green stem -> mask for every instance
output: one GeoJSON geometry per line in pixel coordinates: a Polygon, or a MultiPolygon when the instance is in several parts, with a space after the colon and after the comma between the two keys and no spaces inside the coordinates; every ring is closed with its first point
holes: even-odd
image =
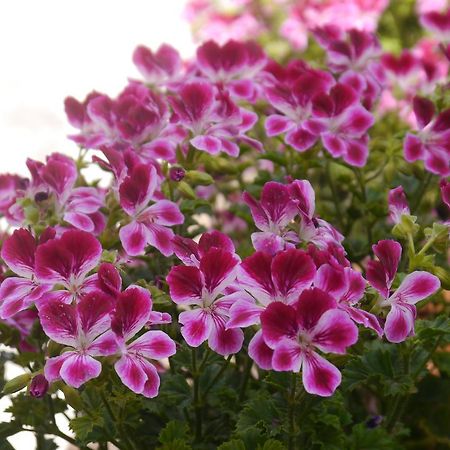
{"type": "Polygon", "coordinates": [[[240,388],[239,395],[239,400],[240,404],[244,399],[246,394],[246,391],[250,377],[253,364],[253,360],[247,355],[246,363],[245,363],[242,381],[240,388]]]}
{"type": "Polygon", "coordinates": [[[326,176],[331,192],[337,215],[337,218],[336,218],[340,228],[340,231],[343,232],[345,228],[343,221],[343,217],[342,212],[340,205],[340,201],[338,197],[338,194],[331,175],[330,162],[328,159],[326,162],[326,173],[325,171],[326,176]]]}
{"type": "Polygon", "coordinates": [[[200,401],[199,384],[199,373],[197,369],[197,361],[196,348],[191,349],[192,366],[193,388],[193,403],[195,416],[194,439],[195,442],[200,442],[202,433],[202,413],[200,401]]]}
{"type": "Polygon", "coordinates": [[[298,373],[293,372],[291,375],[291,386],[289,395],[288,400],[288,450],[293,450],[296,448],[295,445],[295,408],[296,400],[295,402],[296,392],[296,387],[297,383],[298,373]]]}
{"type": "Polygon", "coordinates": [[[415,199],[414,203],[411,208],[411,214],[415,213],[419,207],[425,193],[432,179],[433,175],[432,173],[428,172],[426,176],[422,181],[422,182],[414,195],[414,199],[415,199]]]}
{"type": "Polygon", "coordinates": [[[225,362],[207,387],[203,393],[203,399],[206,399],[207,394],[208,394],[211,389],[220,378],[221,376],[225,371],[228,367],[231,359],[233,355],[229,355],[225,362]]]}
{"type": "Polygon", "coordinates": [[[373,241],[372,232],[372,225],[370,224],[368,212],[367,207],[367,198],[366,189],[362,175],[359,169],[355,168],[354,171],[356,178],[358,184],[361,192],[361,198],[364,208],[364,221],[366,229],[368,245],[369,253],[372,254],[372,249],[371,245],[373,241]]]}
{"type": "MultiPolygon", "coordinates": [[[[131,449],[135,449],[135,447],[133,443],[128,437],[126,432],[121,425],[120,421],[117,419],[109,404],[109,403],[104,395],[103,391],[100,396],[105,407],[112,422],[116,425],[120,432],[120,436],[127,448],[131,449]]],[[[110,441],[115,444],[114,445],[118,446],[117,443],[113,442],[114,441],[110,439],[110,441]]]]}

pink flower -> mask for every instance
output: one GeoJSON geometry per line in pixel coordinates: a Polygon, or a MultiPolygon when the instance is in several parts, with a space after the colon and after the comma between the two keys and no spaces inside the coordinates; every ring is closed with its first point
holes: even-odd
{"type": "Polygon", "coordinates": [[[175,236],[173,240],[174,252],[177,257],[182,261],[184,265],[199,267],[201,258],[208,253],[208,251],[214,248],[223,250],[230,253],[235,253],[235,248],[231,239],[223,233],[216,230],[213,230],[208,232],[203,233],[198,243],[190,239],[179,236],[175,236]]]}
{"type": "Polygon", "coordinates": [[[442,11],[432,11],[426,12],[420,16],[420,22],[424,28],[433,33],[436,37],[436,38],[445,43],[450,43],[450,7],[446,10],[442,11]]]}
{"type": "Polygon", "coordinates": [[[7,319],[12,317],[17,313],[27,308],[35,302],[45,293],[51,289],[51,285],[36,279],[36,266],[35,257],[37,248],[39,248],[38,243],[28,230],[24,229],[18,229],[2,243],[1,257],[12,271],[20,277],[8,277],[0,284],[0,318],[7,319]]]}
{"type": "Polygon", "coordinates": [[[56,342],[71,348],[59,356],[50,358],[46,362],[44,371],[46,379],[51,382],[61,378],[68,384],[77,388],[91,379],[98,377],[101,371],[101,363],[93,357],[113,355],[117,348],[116,340],[104,331],[109,330],[111,322],[110,315],[114,305],[111,298],[99,292],[93,292],[82,297],[78,304],[69,305],[56,298],[48,298],[38,306],[42,328],[49,338],[56,342]]]}
{"type": "Polygon", "coordinates": [[[227,92],[223,91],[219,92],[209,83],[202,81],[192,81],[182,85],[175,96],[170,96],[168,99],[174,111],[174,120],[192,133],[192,137],[189,141],[191,145],[197,149],[213,155],[223,152],[236,158],[239,154],[239,147],[236,142],[244,142],[259,149],[263,148],[260,143],[244,134],[253,127],[257,120],[256,114],[239,107],[231,101],[227,92]]]}
{"type": "Polygon", "coordinates": [[[152,303],[150,294],[142,288],[135,286],[130,286],[118,296],[115,310],[112,316],[111,327],[112,331],[105,333],[113,340],[117,340],[120,354],[120,358],[115,364],[115,370],[124,384],[134,392],[149,398],[155,397],[158,393],[160,381],[156,368],[150,361],[169,357],[176,353],[175,342],[164,332],[157,330],[151,330],[146,332],[133,341],[129,342],[147,323],[151,317],[152,303]]]}
{"type": "Polygon", "coordinates": [[[270,137],[286,133],[285,143],[301,153],[312,147],[317,140],[317,134],[311,132],[304,127],[305,121],[311,117],[313,97],[319,93],[326,93],[334,83],[332,76],[326,72],[309,68],[303,63],[295,65],[291,64],[286,69],[282,68],[278,69],[280,73],[275,75],[274,80],[265,89],[265,94],[270,104],[282,114],[273,114],[268,116],[265,125],[266,134],[270,137]]]}
{"type": "Polygon", "coordinates": [[[52,286],[57,285],[61,285],[65,290],[58,290],[53,292],[52,295],[69,304],[73,299],[77,299],[89,289],[92,282],[95,278],[87,277],[88,273],[97,266],[100,261],[102,250],[101,244],[92,234],[78,230],[70,230],[63,233],[60,238],[51,239],[37,248],[36,254],[35,271],[37,279],[42,283],[46,283],[52,286]]]}
{"type": "Polygon", "coordinates": [[[338,307],[347,313],[351,319],[355,322],[373,330],[382,337],[383,331],[376,316],[358,307],[358,305],[364,294],[366,282],[360,273],[354,270],[350,267],[338,267],[327,264],[323,264],[318,270],[314,282],[314,286],[331,295],[337,302],[338,307]]]}
{"type": "Polygon", "coordinates": [[[213,41],[209,41],[200,46],[197,50],[197,64],[203,74],[220,88],[224,87],[228,89],[233,96],[251,101],[255,100],[256,94],[256,86],[254,82],[255,76],[259,73],[266,63],[267,58],[259,45],[251,41],[243,42],[239,42],[231,40],[222,46],[213,41]]]}
{"type": "Polygon", "coordinates": [[[172,239],[174,235],[169,226],[183,224],[184,218],[176,204],[167,200],[159,200],[148,206],[149,201],[153,198],[157,184],[156,168],[147,164],[137,164],[130,172],[120,185],[119,191],[120,195],[120,203],[125,212],[131,217],[131,222],[120,229],[119,236],[125,250],[129,255],[134,256],[144,253],[146,245],[150,245],[156,248],[165,256],[170,256],[173,252],[172,239]]]}
{"type": "Polygon", "coordinates": [[[17,175],[9,174],[0,174],[0,215],[7,215],[9,209],[11,205],[13,205],[18,194],[18,190],[26,188],[28,180],[22,178],[17,175]]]}
{"type": "Polygon", "coordinates": [[[410,211],[406,196],[402,186],[399,186],[390,190],[388,195],[389,213],[390,220],[394,223],[400,223],[403,214],[409,215],[410,211]]]}
{"type": "Polygon", "coordinates": [[[239,258],[233,253],[216,247],[212,247],[201,256],[198,267],[192,266],[176,266],[172,268],[167,277],[171,298],[176,304],[186,306],[191,305],[196,308],[181,312],[178,320],[182,325],[181,332],[188,345],[197,347],[207,340],[211,349],[222,355],[226,355],[238,352],[242,345],[244,337],[241,329],[226,329],[226,323],[229,318],[229,310],[236,297],[232,295],[224,295],[226,290],[235,280],[239,258]]]}
{"type": "Polygon", "coordinates": [[[253,233],[251,237],[255,249],[265,251],[273,254],[287,246],[286,241],[293,239],[295,240],[295,235],[287,231],[287,225],[294,219],[297,214],[297,209],[296,204],[290,197],[288,187],[278,182],[269,182],[264,185],[262,191],[260,201],[256,201],[249,193],[244,192],[242,197],[244,201],[250,208],[255,225],[261,232],[253,233]]]}
{"type": "Polygon", "coordinates": [[[313,98],[313,118],[306,121],[304,127],[313,135],[320,136],[325,149],[335,158],[341,157],[350,165],[361,167],[365,165],[368,155],[368,141],[367,130],[374,124],[374,118],[360,103],[359,97],[356,91],[350,87],[341,83],[339,83],[332,87],[329,94],[319,93],[313,98]]]}
{"type": "Polygon", "coordinates": [[[404,143],[404,152],[406,161],[411,162],[419,160],[423,160],[426,169],[432,173],[447,177],[450,173],[450,108],[444,111],[435,116],[435,109],[434,105],[430,100],[416,96],[413,101],[413,107],[419,128],[419,132],[416,134],[407,133],[404,143]]]}
{"type": "Polygon", "coordinates": [[[298,372],[302,369],[302,377],[305,390],[309,393],[324,396],[331,396],[341,381],[341,374],[337,368],[317,353],[316,348],[322,352],[344,354],[347,347],[352,345],[357,341],[358,333],[357,328],[345,312],[337,308],[337,302],[329,295],[316,287],[304,291],[293,305],[287,305],[280,302],[271,303],[261,316],[262,333],[265,343],[274,351],[272,361],[273,369],[277,371],[289,371],[298,372]]]}
{"type": "Polygon", "coordinates": [[[345,34],[335,26],[329,25],[330,26],[315,30],[315,34],[319,42],[327,51],[327,55],[328,65],[333,72],[341,74],[339,80],[341,83],[349,85],[361,95],[363,99],[363,103],[367,108],[371,107],[380,94],[382,85],[384,81],[384,74],[379,59],[381,52],[381,46],[375,34],[360,30],[352,29],[345,34]]]}
{"type": "Polygon", "coordinates": [[[374,260],[368,262],[366,273],[368,282],[381,294],[381,306],[390,308],[385,324],[384,331],[388,341],[396,343],[401,342],[414,333],[414,322],[416,315],[416,303],[431,295],[439,289],[441,281],[435,276],[425,271],[416,271],[406,276],[395,291],[391,294],[391,289],[398,267],[401,256],[402,248],[398,242],[391,240],[383,240],[372,246],[374,254],[378,257],[378,261],[374,260]]]}
{"type": "Polygon", "coordinates": [[[440,183],[440,188],[442,200],[447,206],[449,209],[450,207],[450,182],[444,179],[442,179],[440,183]]]}
{"type": "Polygon", "coordinates": [[[162,44],[155,53],[152,50],[144,46],[138,46],[133,53],[133,63],[135,64],[147,83],[158,85],[164,85],[175,81],[179,78],[182,67],[182,61],[177,50],[167,44],[162,44]]]}

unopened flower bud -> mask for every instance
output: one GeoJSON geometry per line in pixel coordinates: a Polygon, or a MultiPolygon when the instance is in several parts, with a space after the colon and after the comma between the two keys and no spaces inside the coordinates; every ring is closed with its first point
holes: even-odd
{"type": "Polygon", "coordinates": [[[32,380],[29,388],[29,392],[32,397],[36,398],[40,398],[44,396],[47,392],[49,387],[49,384],[47,380],[43,374],[37,374],[32,380]]]}
{"type": "Polygon", "coordinates": [[[186,172],[185,171],[182,167],[176,166],[172,166],[169,171],[169,175],[171,180],[177,182],[181,181],[185,176],[186,172]]]}
{"type": "Polygon", "coordinates": [[[47,200],[49,196],[47,192],[39,192],[35,194],[34,199],[37,203],[47,200]]]}

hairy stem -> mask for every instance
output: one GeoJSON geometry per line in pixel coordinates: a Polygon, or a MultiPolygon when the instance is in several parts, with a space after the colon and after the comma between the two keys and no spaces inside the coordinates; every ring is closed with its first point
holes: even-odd
{"type": "Polygon", "coordinates": [[[200,402],[199,383],[199,373],[197,369],[197,359],[196,348],[191,348],[192,366],[193,388],[193,402],[195,418],[194,437],[194,442],[200,442],[202,433],[202,411],[200,402]]]}

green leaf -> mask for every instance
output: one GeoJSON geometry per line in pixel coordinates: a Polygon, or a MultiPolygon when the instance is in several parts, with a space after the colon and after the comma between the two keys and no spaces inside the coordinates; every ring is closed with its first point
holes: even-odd
{"type": "Polygon", "coordinates": [[[243,441],[239,439],[233,439],[220,445],[217,449],[218,450],[246,450],[246,447],[243,441]]]}
{"type": "Polygon", "coordinates": [[[370,429],[364,424],[357,424],[352,429],[352,433],[350,437],[349,450],[401,450],[403,447],[398,444],[388,433],[384,428],[380,427],[370,429]]]}
{"type": "Polygon", "coordinates": [[[96,416],[94,417],[85,415],[87,416],[82,416],[72,419],[69,424],[70,428],[75,434],[80,441],[85,442],[88,440],[89,435],[93,430],[95,425],[100,427],[103,426],[103,418],[96,416]]]}
{"type": "Polygon", "coordinates": [[[280,441],[272,439],[267,440],[262,447],[260,445],[259,449],[262,450],[285,450],[286,448],[280,441]]]}

